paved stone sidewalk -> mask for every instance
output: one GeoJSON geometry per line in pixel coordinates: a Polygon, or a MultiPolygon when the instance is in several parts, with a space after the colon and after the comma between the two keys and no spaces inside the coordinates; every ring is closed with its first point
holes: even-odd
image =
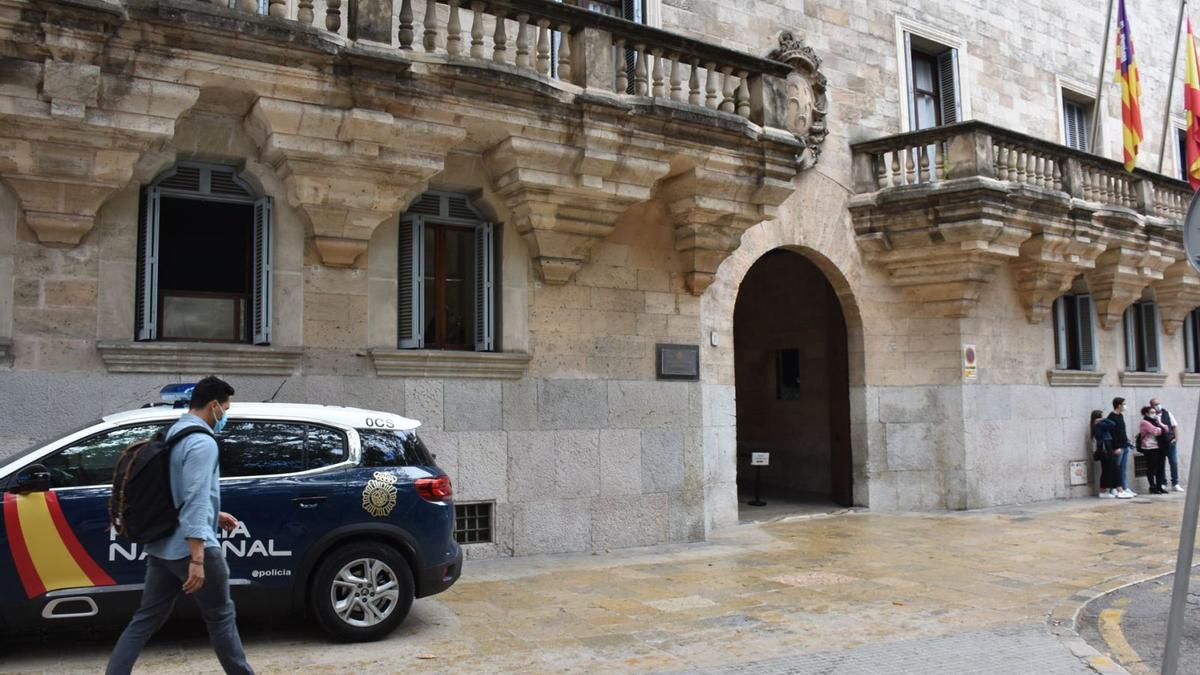
{"type": "MultiPolygon", "coordinates": [[[[946,660],[960,656],[982,672],[1074,672],[1067,647],[1056,648],[1047,617],[1061,630],[1075,609],[1100,591],[1166,571],[1172,568],[1182,498],[1124,501],[1079,500],[973,512],[888,515],[857,513],[733,528],[718,532],[711,542],[591,554],[467,562],[460,584],[438,597],[418,601],[405,625],[386,640],[366,645],[330,644],[311,623],[298,619],[280,622],[241,620],[248,656],[260,672],[630,672],[681,671],[764,662],[771,672],[801,672],[811,663],[835,672],[969,672],[946,660]],[[1038,667],[1024,668],[1023,658],[1036,660],[1038,667]]],[[[67,651],[59,643],[2,646],[0,672],[95,672],[105,661],[112,639],[75,640],[67,651]]],[[[178,625],[143,655],[142,672],[191,673],[219,672],[200,625],[178,625]]]]}

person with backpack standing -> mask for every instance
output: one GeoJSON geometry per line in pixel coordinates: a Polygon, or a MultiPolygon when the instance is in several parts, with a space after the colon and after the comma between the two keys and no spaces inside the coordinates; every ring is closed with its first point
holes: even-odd
{"type": "Polygon", "coordinates": [[[1167,494],[1165,472],[1165,459],[1166,447],[1171,441],[1169,429],[1159,420],[1157,411],[1152,406],[1146,406],[1141,409],[1142,419],[1139,426],[1139,432],[1137,438],[1138,450],[1146,456],[1147,476],[1150,494],[1167,494]]]}
{"type": "Polygon", "coordinates": [[[252,674],[237,630],[235,608],[230,596],[229,571],[217,539],[218,527],[228,532],[237,527],[237,519],[220,510],[218,446],[213,434],[221,432],[226,423],[234,389],[224,381],[210,376],[198,382],[192,392],[189,408],[165,435],[169,457],[170,491],[178,511],[177,525],[171,533],[146,544],[147,568],[141,604],[114,647],[106,672],[110,675],[128,674],[146,643],[168,618],[180,594],[191,595],[198,604],[217,657],[226,673],[252,674]],[[182,439],[172,447],[171,440],[178,434],[182,439]],[[199,432],[188,430],[202,426],[199,432]]]}
{"type": "Polygon", "coordinates": [[[1126,451],[1113,445],[1112,434],[1115,428],[1115,424],[1112,420],[1105,417],[1102,410],[1093,410],[1090,420],[1092,438],[1094,442],[1093,459],[1100,462],[1101,469],[1099,498],[1104,499],[1120,498],[1125,499],[1130,498],[1117,492],[1117,475],[1118,457],[1126,451]]]}
{"type": "Polygon", "coordinates": [[[1171,481],[1171,487],[1165,489],[1176,492],[1185,492],[1185,488],[1181,486],[1180,481],[1177,452],[1178,430],[1177,420],[1171,412],[1161,405],[1160,401],[1156,398],[1150,400],[1150,405],[1158,411],[1159,419],[1171,432],[1172,438],[1166,450],[1166,458],[1169,465],[1171,481]]]}
{"type": "Polygon", "coordinates": [[[1128,473],[1128,459],[1133,447],[1129,439],[1123,414],[1125,409],[1125,398],[1117,397],[1112,400],[1113,411],[1108,415],[1108,419],[1114,421],[1114,428],[1112,432],[1113,447],[1122,449],[1117,461],[1117,492],[1118,496],[1123,495],[1127,498],[1137,497],[1137,493],[1128,489],[1127,477],[1128,473]]]}

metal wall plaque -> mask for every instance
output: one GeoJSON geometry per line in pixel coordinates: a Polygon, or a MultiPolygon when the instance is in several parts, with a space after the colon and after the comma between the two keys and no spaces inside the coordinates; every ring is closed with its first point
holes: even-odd
{"type": "Polygon", "coordinates": [[[656,379],[699,380],[699,345],[689,345],[657,344],[656,349],[656,379]]]}

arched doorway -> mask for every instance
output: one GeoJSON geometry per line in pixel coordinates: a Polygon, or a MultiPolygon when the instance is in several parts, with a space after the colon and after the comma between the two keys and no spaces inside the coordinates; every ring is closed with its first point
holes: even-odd
{"type": "Polygon", "coordinates": [[[852,505],[848,337],[846,320],[837,294],[824,273],[804,255],[785,249],[774,249],[757,260],[740,284],[734,311],[734,333],[739,499],[743,515],[756,513],[747,503],[753,499],[755,475],[760,470],[762,487],[770,512],[815,510],[852,505]],[[753,452],[770,452],[768,467],[752,467],[750,459],[753,452]]]}

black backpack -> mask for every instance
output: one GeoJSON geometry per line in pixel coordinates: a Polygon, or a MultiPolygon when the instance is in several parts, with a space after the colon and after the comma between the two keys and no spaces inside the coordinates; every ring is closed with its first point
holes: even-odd
{"type": "Polygon", "coordinates": [[[172,446],[193,433],[211,434],[208,430],[199,426],[190,426],[181,430],[168,441],[166,437],[167,428],[156,432],[151,438],[130,444],[118,458],[114,472],[112,490],[109,502],[110,525],[116,533],[135,543],[149,543],[170,535],[178,527],[178,510],[171,495],[170,478],[170,456],[172,446]]]}

